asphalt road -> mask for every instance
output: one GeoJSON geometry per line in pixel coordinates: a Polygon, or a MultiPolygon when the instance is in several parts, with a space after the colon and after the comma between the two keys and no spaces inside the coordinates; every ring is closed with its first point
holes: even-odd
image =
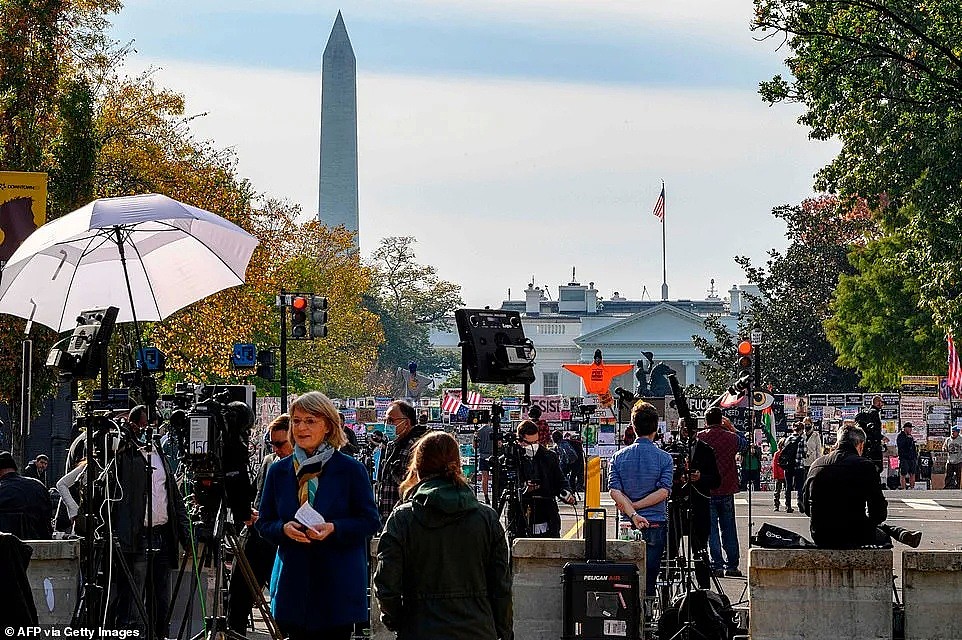
{"type": "MultiPolygon", "coordinates": [[[[962,550],[962,490],[934,490],[894,491],[886,490],[884,494],[888,502],[888,523],[908,529],[920,529],[923,533],[920,550],[962,550]]],[[[810,539],[808,517],[796,511],[790,514],[785,512],[784,499],[781,512],[773,511],[773,494],[769,492],[752,492],[751,497],[751,522],[749,522],[749,493],[743,492],[735,496],[736,517],[740,550],[740,568],[747,577],[748,569],[749,530],[753,535],[766,522],[791,530],[810,539]]],[[[581,505],[577,507],[577,516],[573,507],[560,505],[562,517],[562,536],[570,538],[581,538],[581,505]]],[[[720,581],[733,602],[742,599],[746,579],[725,578],[720,581]]],[[[602,504],[608,511],[608,540],[617,538],[616,512],[610,498],[603,493],[602,504]]],[[[897,577],[901,571],[901,551],[908,547],[896,543],[894,550],[894,572],[897,577]]]]}

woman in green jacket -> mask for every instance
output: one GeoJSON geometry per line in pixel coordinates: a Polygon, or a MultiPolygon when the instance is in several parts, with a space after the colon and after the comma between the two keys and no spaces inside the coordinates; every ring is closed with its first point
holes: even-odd
{"type": "Polygon", "coordinates": [[[374,577],[374,594],[378,601],[384,626],[397,633],[397,640],[512,640],[511,572],[505,533],[494,510],[478,502],[462,473],[459,447],[454,437],[442,432],[432,432],[423,437],[416,446],[406,478],[400,488],[403,499],[388,518],[377,548],[378,565],[374,577]]]}

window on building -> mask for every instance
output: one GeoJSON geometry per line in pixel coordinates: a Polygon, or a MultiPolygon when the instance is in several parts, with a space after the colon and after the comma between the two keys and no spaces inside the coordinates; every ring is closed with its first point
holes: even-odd
{"type": "Polygon", "coordinates": [[[559,372],[543,372],[543,395],[557,395],[559,392],[559,372]]]}
{"type": "Polygon", "coordinates": [[[562,302],[580,302],[584,303],[586,298],[584,289],[561,289],[559,293],[559,300],[562,302]]]}

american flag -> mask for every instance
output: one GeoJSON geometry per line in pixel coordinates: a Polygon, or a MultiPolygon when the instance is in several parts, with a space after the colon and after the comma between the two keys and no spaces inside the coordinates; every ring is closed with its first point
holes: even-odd
{"type": "Polygon", "coordinates": [[[449,413],[457,413],[462,406],[459,395],[449,392],[444,395],[441,406],[443,410],[449,413]]]}
{"type": "Polygon", "coordinates": [[[948,351],[948,385],[952,392],[953,397],[957,398],[962,397],[962,367],[961,369],[958,355],[956,351],[953,339],[951,335],[947,335],[948,351]]]}
{"type": "Polygon", "coordinates": [[[665,212],[665,188],[663,183],[660,194],[653,211],[653,215],[658,218],[662,222],[664,222],[665,212]]]}
{"type": "Polygon", "coordinates": [[[481,393],[476,391],[468,391],[468,400],[467,404],[473,408],[478,408],[483,402],[483,397],[481,393]]]}

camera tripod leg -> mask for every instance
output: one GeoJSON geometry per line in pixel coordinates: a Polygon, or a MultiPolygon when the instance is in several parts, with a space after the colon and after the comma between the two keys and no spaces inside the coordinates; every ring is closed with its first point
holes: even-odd
{"type": "Polygon", "coordinates": [[[172,604],[169,611],[167,622],[168,626],[180,592],[180,588],[188,565],[192,559],[196,559],[196,564],[192,567],[193,579],[189,580],[189,592],[186,598],[186,604],[176,636],[177,640],[183,640],[193,614],[194,599],[198,591],[198,585],[203,567],[210,564],[210,547],[205,544],[195,556],[196,548],[182,558],[177,581],[171,599],[172,604]]]}
{"type": "Polygon", "coordinates": [[[277,640],[283,640],[283,635],[274,619],[252,568],[237,535],[232,532],[226,532],[225,537],[234,551],[234,565],[232,571],[239,568],[253,599],[254,603],[261,615],[271,637],[277,640]]]}
{"type": "MultiPolygon", "coordinates": [[[[77,628],[84,626],[93,628],[96,622],[95,615],[102,611],[104,606],[103,599],[104,587],[97,581],[101,571],[103,545],[102,541],[95,541],[90,550],[93,559],[92,566],[96,568],[91,576],[84,573],[78,590],[79,594],[71,621],[71,626],[77,628]]],[[[80,564],[84,569],[88,566],[86,560],[80,564]]]]}
{"type": "Polygon", "coordinates": [[[149,618],[145,604],[139,594],[131,571],[123,552],[121,550],[119,540],[113,539],[112,543],[117,560],[130,588],[130,599],[134,603],[144,625],[147,630],[147,638],[151,637],[154,631],[149,628],[149,618]]]}

